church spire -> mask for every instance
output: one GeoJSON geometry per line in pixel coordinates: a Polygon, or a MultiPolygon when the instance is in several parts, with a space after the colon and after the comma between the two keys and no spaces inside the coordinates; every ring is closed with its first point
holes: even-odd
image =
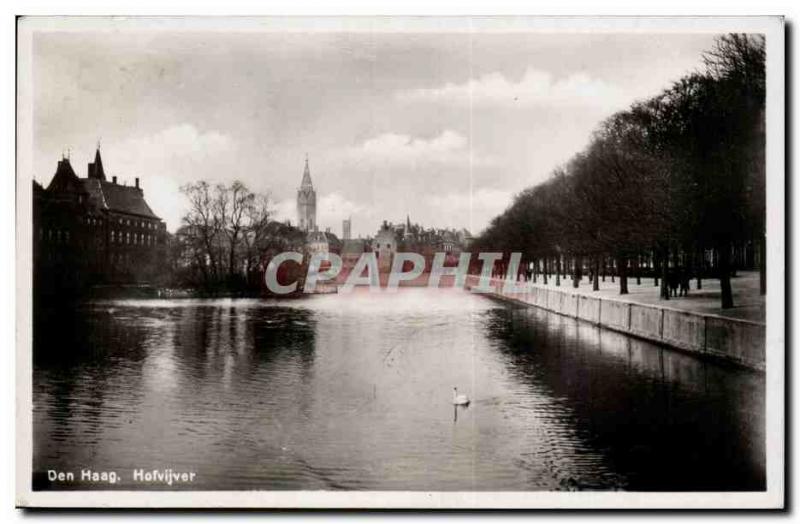
{"type": "Polygon", "coordinates": [[[309,188],[313,187],[310,175],[309,163],[308,159],[308,155],[306,154],[305,164],[303,176],[301,184],[301,188],[309,188]]]}
{"type": "Polygon", "coordinates": [[[306,155],[305,166],[301,185],[297,193],[297,207],[299,228],[307,232],[316,230],[316,193],[313,187],[310,175],[310,171],[308,161],[308,156],[306,155]]]}

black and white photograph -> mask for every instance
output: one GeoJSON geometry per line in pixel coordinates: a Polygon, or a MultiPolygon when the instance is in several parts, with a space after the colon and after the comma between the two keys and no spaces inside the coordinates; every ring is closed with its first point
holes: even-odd
{"type": "Polygon", "coordinates": [[[608,18],[464,17],[86,17],[25,16],[17,18],[17,386],[17,505],[25,507],[562,508],[781,508],[784,503],[784,23],[781,17],[608,18]]]}

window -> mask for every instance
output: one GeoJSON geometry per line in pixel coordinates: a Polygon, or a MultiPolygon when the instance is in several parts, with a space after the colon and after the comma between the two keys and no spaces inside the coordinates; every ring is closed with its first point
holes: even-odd
{"type": "Polygon", "coordinates": [[[125,242],[126,244],[130,244],[130,233],[128,232],[126,232],[125,236],[126,240],[125,242]]]}
{"type": "Polygon", "coordinates": [[[111,231],[110,240],[112,244],[113,242],[114,244],[116,235],[114,230],[111,231]]]}

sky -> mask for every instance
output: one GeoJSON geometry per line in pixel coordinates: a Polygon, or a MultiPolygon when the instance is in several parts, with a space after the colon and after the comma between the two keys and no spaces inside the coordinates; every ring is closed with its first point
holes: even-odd
{"type": "Polygon", "coordinates": [[[317,197],[317,224],[340,235],[344,218],[352,217],[353,236],[374,235],[382,221],[401,222],[407,218],[428,227],[467,228],[476,235],[524,188],[546,180],[554,170],[587,145],[592,132],[604,118],[658,92],[683,75],[702,68],[701,54],[713,45],[713,34],[403,32],[326,32],[139,30],[36,31],[33,38],[33,178],[47,185],[62,154],[68,154],[74,169],[82,178],[99,142],[106,174],[132,186],[138,176],[151,209],[175,232],[187,207],[180,186],[201,179],[218,184],[240,180],[254,191],[269,194],[276,219],[296,221],[295,199],[307,154],[317,197]]]}

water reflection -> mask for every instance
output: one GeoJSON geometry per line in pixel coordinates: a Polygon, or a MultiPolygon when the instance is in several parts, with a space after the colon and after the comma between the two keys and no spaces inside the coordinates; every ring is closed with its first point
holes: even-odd
{"type": "Polygon", "coordinates": [[[394,293],[315,296],[307,300],[122,301],[88,304],[69,312],[38,315],[34,343],[34,485],[36,489],[84,489],[98,486],[50,484],[43,475],[47,469],[113,468],[124,477],[114,489],[143,488],[130,480],[133,468],[171,468],[197,471],[197,480],[188,489],[548,490],[557,489],[764,489],[763,379],[758,375],[719,367],[630,338],[538,310],[518,308],[459,291],[409,289],[394,293]],[[452,387],[471,396],[470,407],[452,406],[452,387]]]}
{"type": "Polygon", "coordinates": [[[626,488],[641,490],[763,490],[765,485],[764,385],[762,376],[746,371],[722,367],[627,336],[535,309],[493,309],[488,325],[495,339],[504,341],[496,347],[509,357],[511,367],[520,380],[545,387],[547,398],[560,399],[559,418],[570,417],[570,425],[589,449],[602,450],[607,467],[626,479],[626,488]]]}

